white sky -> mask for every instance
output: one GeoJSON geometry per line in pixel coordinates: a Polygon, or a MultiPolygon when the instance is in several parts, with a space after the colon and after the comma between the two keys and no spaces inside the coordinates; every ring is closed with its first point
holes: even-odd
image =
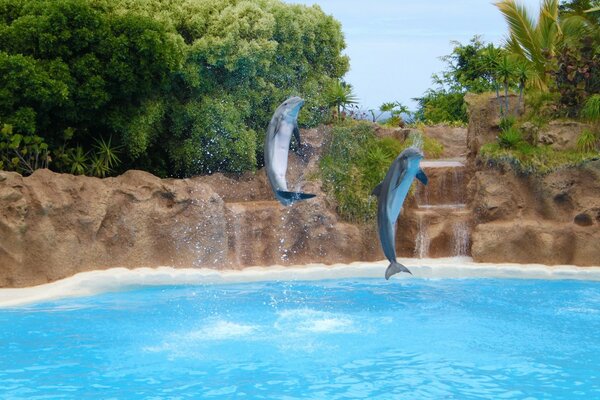
{"type": "MultiPolygon", "coordinates": [[[[507,26],[501,14],[491,1],[484,0],[284,0],[289,3],[318,4],[327,13],[341,22],[347,45],[345,53],[350,57],[350,70],[345,78],[353,86],[363,108],[377,108],[385,101],[399,101],[413,109],[417,106],[410,98],[419,97],[431,86],[431,75],[442,70],[445,66],[439,57],[450,53],[452,49],[451,40],[467,43],[475,34],[481,35],[484,41],[500,44],[507,31],[507,26]]],[[[540,0],[521,0],[535,17],[538,13],[540,0]]]]}

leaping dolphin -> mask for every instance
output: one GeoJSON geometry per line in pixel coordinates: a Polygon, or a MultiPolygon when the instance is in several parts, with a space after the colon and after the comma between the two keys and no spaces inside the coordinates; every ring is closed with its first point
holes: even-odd
{"type": "Polygon", "coordinates": [[[264,159],[268,179],[276,198],[284,205],[290,205],[295,202],[315,197],[314,194],[295,192],[288,191],[286,177],[289,149],[292,133],[297,141],[298,148],[302,148],[297,120],[298,114],[305,101],[299,97],[290,97],[277,108],[269,124],[266,135],[264,149],[264,159]]]}
{"type": "Polygon", "coordinates": [[[398,272],[406,272],[412,274],[408,268],[397,262],[395,247],[396,229],[395,225],[401,210],[404,201],[407,195],[413,180],[415,177],[426,185],[428,181],[428,179],[423,171],[420,167],[420,161],[424,157],[422,152],[415,147],[409,147],[402,152],[394,161],[391,165],[385,177],[381,183],[375,187],[372,194],[378,198],[377,220],[379,237],[383,251],[390,264],[385,272],[385,276],[386,280],[398,272]]]}

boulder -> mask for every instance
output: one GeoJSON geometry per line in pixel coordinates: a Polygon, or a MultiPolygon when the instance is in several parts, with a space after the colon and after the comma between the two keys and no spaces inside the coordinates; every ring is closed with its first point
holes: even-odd
{"type": "Polygon", "coordinates": [[[572,150],[577,148],[577,141],[583,130],[592,128],[589,125],[574,121],[551,121],[549,124],[541,128],[538,133],[538,142],[541,144],[548,145],[556,150],[572,150]]]}

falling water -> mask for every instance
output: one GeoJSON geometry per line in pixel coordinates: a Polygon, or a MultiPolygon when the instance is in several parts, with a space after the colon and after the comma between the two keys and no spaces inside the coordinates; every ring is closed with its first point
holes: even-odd
{"type": "Polygon", "coordinates": [[[428,232],[427,227],[422,214],[418,212],[418,231],[415,243],[415,257],[419,258],[423,258],[427,257],[429,251],[430,241],[428,232]]]}
{"type": "Polygon", "coordinates": [[[469,227],[466,221],[459,221],[454,223],[453,230],[454,252],[453,256],[464,256],[468,255],[468,252],[470,241],[469,227]]]}

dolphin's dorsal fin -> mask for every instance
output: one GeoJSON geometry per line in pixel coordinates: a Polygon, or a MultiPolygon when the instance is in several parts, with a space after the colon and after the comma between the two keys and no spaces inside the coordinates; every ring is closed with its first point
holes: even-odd
{"type": "Polygon", "coordinates": [[[383,182],[381,182],[374,188],[371,194],[371,195],[379,197],[380,196],[383,182]]]}
{"type": "Polygon", "coordinates": [[[429,184],[428,183],[428,179],[426,175],[422,169],[419,169],[418,173],[416,174],[416,178],[420,181],[425,185],[429,184]]]}

